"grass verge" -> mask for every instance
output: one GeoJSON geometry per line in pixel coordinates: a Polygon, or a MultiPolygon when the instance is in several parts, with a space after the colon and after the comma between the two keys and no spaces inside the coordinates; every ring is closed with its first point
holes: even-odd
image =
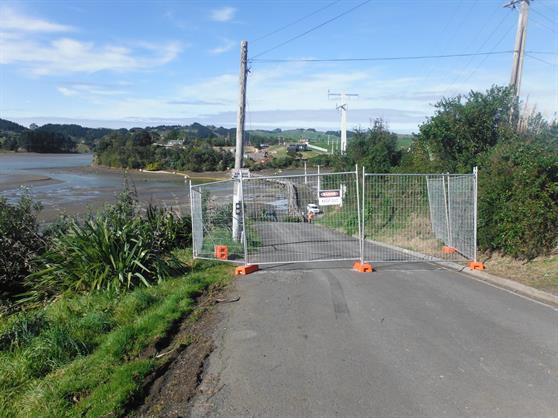
{"type": "Polygon", "coordinates": [[[544,257],[539,257],[527,262],[515,259],[511,257],[494,253],[490,255],[484,254],[478,258],[484,261],[488,272],[499,276],[513,280],[526,285],[558,295],[558,253],[544,257]]]}
{"type": "Polygon", "coordinates": [[[104,416],[121,416],[126,413],[129,402],[142,391],[145,377],[166,361],[145,353],[168,334],[177,322],[193,311],[198,296],[211,286],[223,286],[231,280],[232,267],[223,264],[192,262],[188,253],[182,251],[177,255],[190,266],[190,272],[184,276],[166,280],[155,286],[137,289],[128,293],[95,292],[90,294],[62,297],[43,308],[19,313],[3,319],[0,328],[0,416],[20,417],[39,416],[47,417],[104,416]]]}

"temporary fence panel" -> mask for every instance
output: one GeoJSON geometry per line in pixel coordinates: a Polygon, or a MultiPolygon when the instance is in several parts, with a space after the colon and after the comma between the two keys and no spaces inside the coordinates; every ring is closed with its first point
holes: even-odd
{"type": "Polygon", "coordinates": [[[203,246],[203,229],[202,206],[202,193],[200,189],[196,188],[190,187],[191,211],[192,233],[192,243],[193,255],[194,257],[201,256],[203,252],[202,250],[203,246]]]}
{"type": "Polygon", "coordinates": [[[227,180],[191,186],[192,228],[193,252],[195,258],[226,260],[234,262],[243,263],[245,253],[242,232],[242,214],[240,210],[235,210],[233,202],[233,196],[235,189],[240,190],[240,180],[227,180]],[[238,222],[239,233],[235,238],[233,234],[233,221],[238,222]]]}
{"type": "Polygon", "coordinates": [[[476,173],[463,175],[437,174],[363,174],[360,182],[356,172],[321,173],[282,176],[240,177],[236,179],[191,186],[192,234],[194,257],[224,260],[246,264],[260,264],[347,260],[356,260],[376,262],[433,260],[467,261],[476,259],[476,173]]]}
{"type": "Polygon", "coordinates": [[[476,184],[475,175],[372,174],[364,174],[363,179],[363,236],[364,258],[368,261],[395,261],[440,260],[463,261],[474,258],[474,251],[476,240],[475,230],[476,184]]]}
{"type": "Polygon", "coordinates": [[[246,178],[242,180],[245,222],[244,226],[247,249],[247,263],[257,264],[341,260],[357,260],[360,256],[359,188],[356,172],[299,175],[246,178]]]}
{"type": "Polygon", "coordinates": [[[476,260],[476,174],[471,175],[450,176],[448,184],[448,203],[449,225],[451,226],[450,245],[458,252],[469,260],[476,260]]]}
{"type": "Polygon", "coordinates": [[[449,215],[448,211],[447,186],[446,176],[433,176],[426,176],[426,181],[429,207],[430,217],[433,233],[437,239],[450,245],[449,215]]]}

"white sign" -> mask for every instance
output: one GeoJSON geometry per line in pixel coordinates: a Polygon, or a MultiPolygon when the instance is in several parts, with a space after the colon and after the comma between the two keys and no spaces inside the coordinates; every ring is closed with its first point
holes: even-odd
{"type": "Polygon", "coordinates": [[[320,206],[337,205],[342,205],[342,198],[340,190],[319,190],[318,203],[320,206]]]}
{"type": "Polygon", "coordinates": [[[248,169],[243,168],[239,170],[237,169],[233,169],[232,172],[231,178],[233,179],[237,179],[241,177],[244,178],[250,178],[250,173],[249,169],[248,169]]]}

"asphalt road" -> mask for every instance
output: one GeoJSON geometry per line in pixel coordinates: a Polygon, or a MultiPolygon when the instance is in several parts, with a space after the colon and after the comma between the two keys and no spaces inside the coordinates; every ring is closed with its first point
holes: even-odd
{"type": "Polygon", "coordinates": [[[348,261],[329,264],[273,266],[238,280],[231,292],[241,297],[238,302],[219,305],[223,317],[215,336],[216,349],[210,357],[198,395],[193,402],[192,416],[292,416],[461,417],[472,416],[495,417],[558,417],[558,310],[473,279],[463,274],[426,263],[417,263],[378,265],[376,272],[369,274],[352,272],[348,261]]]}
{"type": "MultiPolygon", "coordinates": [[[[248,264],[298,262],[324,260],[357,260],[360,253],[360,243],[358,239],[342,232],[333,230],[324,225],[317,223],[291,222],[255,222],[251,227],[260,242],[258,246],[248,250],[248,264]]],[[[365,260],[400,261],[417,261],[427,259],[431,260],[436,259],[461,262],[465,260],[460,254],[444,254],[440,251],[435,256],[417,256],[413,251],[399,250],[395,247],[377,244],[371,241],[366,241],[364,247],[365,260]]]]}

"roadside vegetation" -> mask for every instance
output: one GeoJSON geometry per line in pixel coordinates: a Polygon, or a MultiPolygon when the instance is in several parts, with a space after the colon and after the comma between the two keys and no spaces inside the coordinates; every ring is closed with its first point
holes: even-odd
{"type": "MultiPolygon", "coordinates": [[[[368,172],[385,173],[470,173],[475,165],[479,167],[479,217],[478,240],[483,259],[490,269],[491,258],[502,274],[503,259],[507,258],[510,272],[507,276],[516,277],[511,271],[518,262],[522,264],[522,271],[531,271],[529,283],[538,287],[558,289],[558,279],[553,272],[540,273],[542,266],[555,266],[552,262],[543,262],[556,258],[558,249],[558,121],[547,121],[539,113],[522,111],[509,88],[495,86],[485,92],[471,92],[467,95],[444,99],[437,103],[435,114],[423,123],[407,151],[398,147],[396,136],[387,130],[382,120],[376,121],[372,129],[358,133],[348,144],[346,156],[326,156],[323,162],[337,170],[352,170],[355,163],[365,167],[368,172]],[[528,270],[536,262],[538,267],[528,270]]],[[[368,226],[377,218],[378,210],[362,214],[369,219],[368,226]]],[[[386,215],[396,220],[398,213],[386,215]]]]}
{"type": "MultiPolygon", "coordinates": [[[[231,267],[224,265],[192,262],[190,249],[191,235],[190,217],[176,215],[172,211],[153,207],[139,208],[133,189],[125,188],[116,203],[82,221],[64,217],[43,231],[39,229],[35,217],[40,208],[26,194],[15,204],[0,200],[0,277],[2,288],[0,307],[0,416],[46,416],[53,417],[92,416],[124,416],[143,392],[146,377],[165,364],[165,356],[158,356],[159,345],[196,306],[196,300],[206,289],[225,285],[231,279],[231,267]]],[[[180,350],[193,342],[186,339],[170,350],[180,350]]]]}

